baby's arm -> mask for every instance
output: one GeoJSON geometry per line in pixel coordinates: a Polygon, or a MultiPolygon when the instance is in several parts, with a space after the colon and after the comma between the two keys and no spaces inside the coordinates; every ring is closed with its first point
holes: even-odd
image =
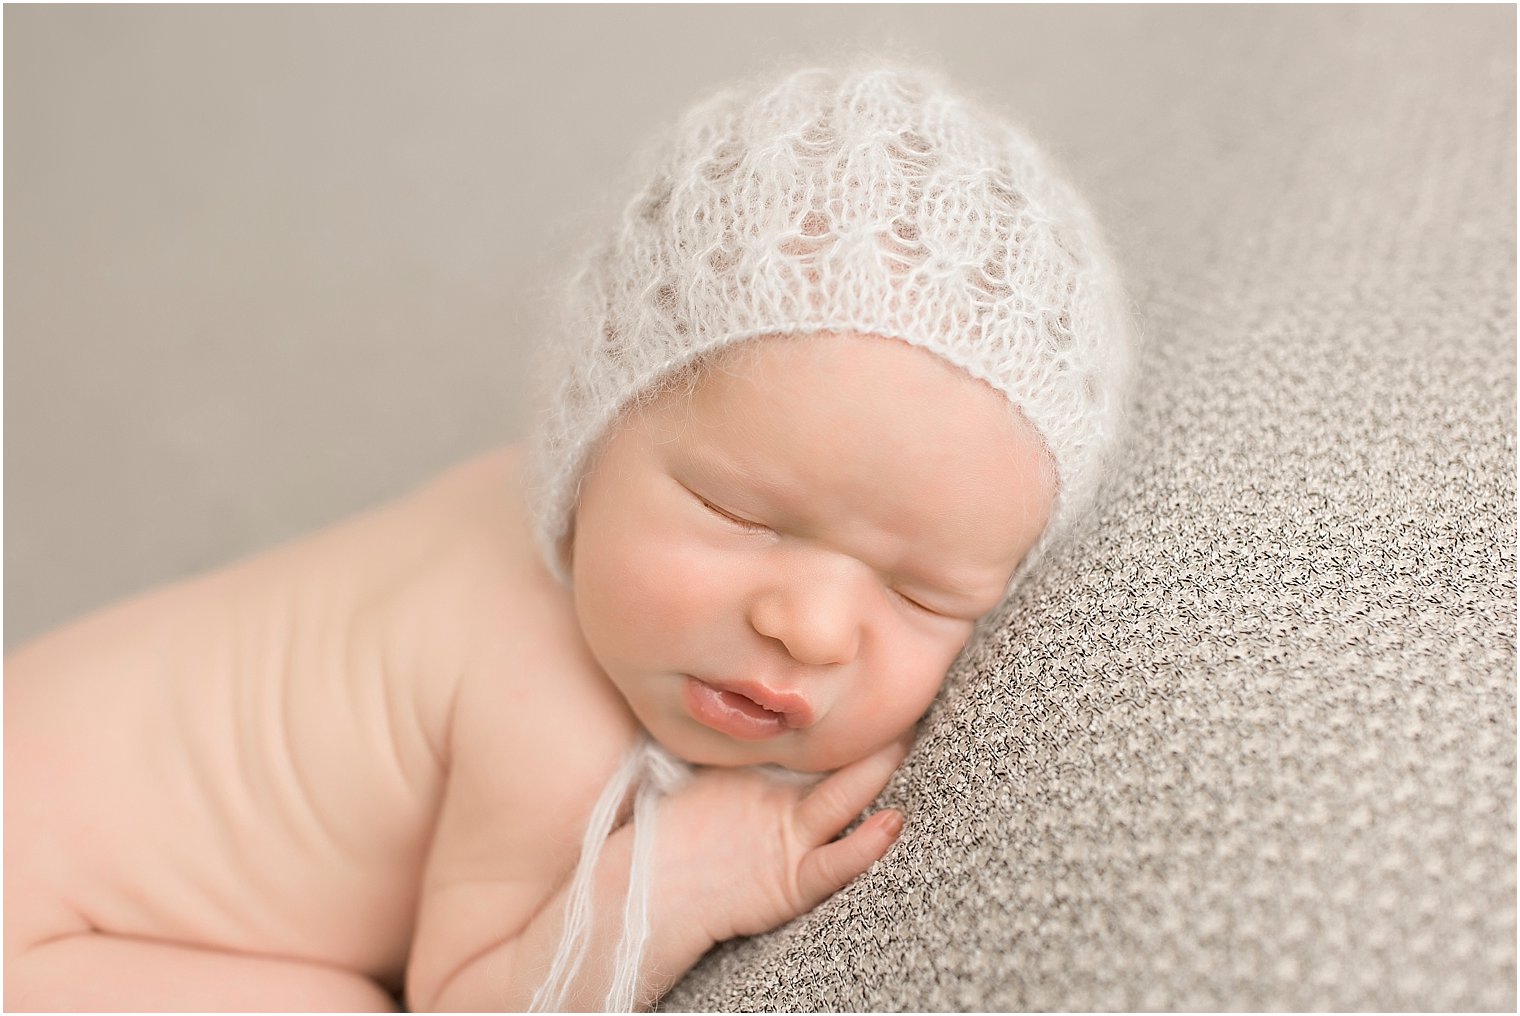
{"type": "MultiPolygon", "coordinates": [[[[412,1011],[527,1011],[535,992],[547,976],[560,939],[569,879],[518,929],[511,928],[510,914],[520,911],[522,896],[509,884],[459,882],[436,884],[425,898],[408,984],[408,1001],[412,1011]],[[448,943],[448,952],[439,951],[441,943],[448,943]]],[[[569,997],[566,1011],[600,1011],[621,929],[632,843],[632,826],[626,826],[614,833],[603,849],[593,881],[592,924],[588,957],[569,997]]],[[[714,944],[701,924],[682,915],[686,907],[658,886],[650,899],[651,940],[646,948],[638,995],[645,1009],[714,944]]]]}
{"type": "MultiPolygon", "coordinates": [[[[901,827],[895,811],[874,816],[842,840],[832,840],[875,798],[906,753],[906,744],[896,744],[835,773],[812,788],[783,783],[756,771],[704,769],[690,784],[661,803],[650,894],[651,937],[644,954],[636,996],[645,1010],[718,941],[772,929],[813,907],[853,879],[887,851],[901,827]]],[[[409,1006],[415,1010],[525,1010],[548,972],[560,939],[563,911],[579,833],[593,801],[578,801],[563,832],[567,850],[546,894],[541,872],[513,870],[510,860],[540,852],[512,850],[509,816],[499,815],[494,825],[481,810],[492,779],[489,768],[456,770],[425,881],[408,983],[409,1006]]],[[[599,1010],[608,987],[622,922],[634,828],[624,825],[605,846],[594,877],[592,947],[572,991],[569,1010],[599,1010]]],[[[461,716],[490,716],[461,704],[461,716]]]]}

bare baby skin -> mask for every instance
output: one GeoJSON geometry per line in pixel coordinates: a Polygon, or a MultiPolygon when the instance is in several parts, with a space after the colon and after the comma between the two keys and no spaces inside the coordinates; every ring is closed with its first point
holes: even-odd
{"type": "MultiPolygon", "coordinates": [[[[517,446],[482,455],[383,506],[220,570],[155,589],[51,632],[9,655],[5,673],[5,1006],[15,1009],[379,1010],[401,997],[415,1010],[523,1010],[547,971],[586,820],[599,791],[644,730],[700,769],[691,784],[662,802],[640,1005],[647,1007],[719,940],[766,931],[817,905],[884,855],[902,818],[886,811],[836,840],[884,787],[946,672],[1048,521],[1055,483],[1045,448],[1002,396],[921,349],[873,336],[823,334],[763,340],[756,353],[634,413],[611,433],[583,485],[573,547],[573,591],[554,582],[532,544],[517,446]],[[776,707],[774,725],[712,717],[741,690],[776,707]],[[781,783],[745,767],[766,762],[829,776],[811,788],[781,783]]],[[[609,841],[597,870],[592,958],[576,983],[583,1009],[603,996],[620,926],[632,829],[624,825],[609,841]]]]}

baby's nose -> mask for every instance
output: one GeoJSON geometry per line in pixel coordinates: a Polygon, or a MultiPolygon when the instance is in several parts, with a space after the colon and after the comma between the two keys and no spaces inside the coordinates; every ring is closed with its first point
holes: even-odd
{"type": "Polygon", "coordinates": [[[780,583],[757,598],[751,610],[751,624],[757,632],[782,643],[790,655],[800,663],[816,666],[847,663],[853,660],[859,649],[861,633],[861,594],[853,581],[814,575],[793,575],[788,582],[780,583]]]}

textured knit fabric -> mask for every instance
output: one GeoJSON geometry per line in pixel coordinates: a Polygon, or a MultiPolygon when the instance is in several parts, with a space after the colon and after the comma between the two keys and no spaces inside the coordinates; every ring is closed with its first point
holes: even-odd
{"type": "Polygon", "coordinates": [[[1052,519],[1015,581],[1034,566],[1088,504],[1120,431],[1132,356],[1128,310],[1116,272],[1086,206],[1028,137],[967,100],[934,75],[862,63],[841,69],[812,69],[731,88],[696,106],[654,144],[647,184],[628,204],[610,242],[575,280],[564,328],[549,338],[568,365],[535,445],[534,505],[539,542],[551,569],[568,581],[561,553],[583,473],[617,414],[675,369],[742,340],[771,334],[853,331],[899,339],[931,351],[1007,395],[1046,441],[1059,479],[1052,519]]]}
{"type": "Polygon", "coordinates": [[[1079,45],[1094,86],[1062,100],[1073,121],[1063,152],[1132,278],[1147,333],[1133,468],[1100,504],[1089,535],[1052,554],[960,664],[924,724],[919,745],[878,802],[907,812],[902,841],[874,869],[811,913],[768,935],[721,945],[665,998],[666,1009],[769,1011],[1515,1009],[1515,671],[1515,11],[1510,7],[1144,8],[1087,21],[1055,39],[1009,35],[1027,46],[1079,45]]]}

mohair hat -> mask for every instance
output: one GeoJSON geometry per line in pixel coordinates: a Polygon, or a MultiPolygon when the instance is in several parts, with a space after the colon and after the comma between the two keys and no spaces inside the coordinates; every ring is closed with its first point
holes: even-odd
{"type": "Polygon", "coordinates": [[[672,374],[739,342],[762,336],[837,331],[873,334],[923,347],[1003,393],[1041,435],[1054,461],[1058,487],[1050,524],[1013,577],[1011,586],[1084,511],[1099,484],[1120,429],[1131,362],[1133,327],[1120,280],[1086,204],[1025,134],[963,97],[935,73],[878,64],[817,68],[727,89],[697,105],[645,149],[644,185],[623,210],[616,228],[573,279],[555,353],[567,363],[535,436],[530,483],[536,538],[550,570],[568,585],[567,538],[571,535],[580,484],[610,426],[672,374]]]}

